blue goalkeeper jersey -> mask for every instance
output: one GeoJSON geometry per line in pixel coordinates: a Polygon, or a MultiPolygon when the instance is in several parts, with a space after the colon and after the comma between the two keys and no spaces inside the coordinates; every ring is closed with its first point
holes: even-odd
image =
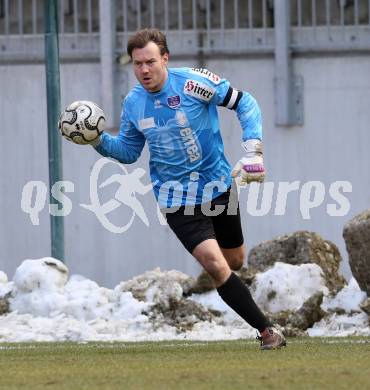
{"type": "Polygon", "coordinates": [[[224,154],[224,147],[220,132],[217,105],[236,110],[243,132],[242,140],[262,138],[261,112],[255,99],[248,93],[232,88],[228,81],[205,69],[187,68],[169,68],[166,83],[159,92],[153,93],[147,91],[139,84],[132,89],[124,100],[119,134],[115,137],[103,132],[100,143],[95,149],[102,155],[113,158],[125,164],[133,163],[138,159],[146,141],[148,145],[150,154],[150,173],[155,195],[161,208],[205,203],[223,193],[231,184],[231,168],[224,154]]]}

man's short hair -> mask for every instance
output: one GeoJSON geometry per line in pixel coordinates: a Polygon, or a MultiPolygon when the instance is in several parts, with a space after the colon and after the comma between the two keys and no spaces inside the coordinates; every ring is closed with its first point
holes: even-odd
{"type": "Polygon", "coordinates": [[[169,50],[167,45],[166,36],[158,29],[153,29],[155,28],[150,29],[146,28],[138,31],[128,39],[127,50],[128,55],[132,58],[132,53],[134,49],[139,48],[144,48],[149,42],[153,42],[160,48],[160,55],[169,54],[169,50]]]}

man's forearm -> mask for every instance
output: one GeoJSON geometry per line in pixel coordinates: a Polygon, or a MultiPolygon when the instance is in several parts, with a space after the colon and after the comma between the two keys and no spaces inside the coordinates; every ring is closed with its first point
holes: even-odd
{"type": "Polygon", "coordinates": [[[261,111],[257,102],[255,98],[247,92],[243,92],[243,96],[240,100],[237,108],[236,109],[237,115],[241,126],[243,130],[243,141],[250,139],[257,139],[262,140],[262,122],[261,111]]]}
{"type": "Polygon", "coordinates": [[[117,160],[122,163],[129,164],[136,162],[139,157],[141,153],[142,147],[140,150],[136,150],[129,145],[125,144],[125,142],[118,136],[114,137],[104,132],[100,137],[100,142],[96,146],[94,145],[95,150],[100,154],[105,157],[111,157],[117,160]]]}

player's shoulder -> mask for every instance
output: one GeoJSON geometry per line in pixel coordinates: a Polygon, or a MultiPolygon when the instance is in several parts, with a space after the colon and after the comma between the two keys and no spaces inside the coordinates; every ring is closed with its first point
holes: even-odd
{"type": "Polygon", "coordinates": [[[138,102],[139,101],[145,97],[145,91],[143,87],[139,84],[137,84],[129,91],[124,100],[124,104],[127,106],[133,105],[135,106],[138,102]]]}
{"type": "Polygon", "coordinates": [[[193,79],[197,81],[204,82],[207,84],[216,86],[222,81],[221,77],[216,74],[205,68],[196,68],[185,67],[181,68],[170,68],[170,72],[177,78],[183,78],[184,80],[193,79]]]}
{"type": "Polygon", "coordinates": [[[215,74],[203,68],[172,68],[170,73],[175,80],[177,86],[182,88],[182,93],[203,102],[210,102],[216,94],[222,87],[221,78],[215,74]]]}

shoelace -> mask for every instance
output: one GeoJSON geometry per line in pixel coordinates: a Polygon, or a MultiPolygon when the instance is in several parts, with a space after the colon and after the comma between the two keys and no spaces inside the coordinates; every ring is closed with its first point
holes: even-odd
{"type": "Polygon", "coordinates": [[[256,332],[257,336],[256,334],[256,340],[260,341],[260,344],[262,347],[263,343],[263,338],[261,337],[262,336],[257,333],[259,332],[256,332]]]}

